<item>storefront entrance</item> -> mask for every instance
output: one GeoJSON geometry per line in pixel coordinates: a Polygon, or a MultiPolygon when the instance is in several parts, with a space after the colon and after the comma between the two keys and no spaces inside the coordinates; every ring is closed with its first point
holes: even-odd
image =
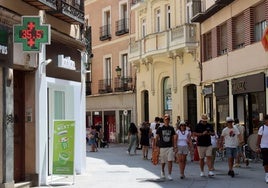
{"type": "Polygon", "coordinates": [[[23,181],[25,176],[25,149],[24,151],[25,145],[25,132],[24,128],[25,118],[25,99],[24,101],[25,95],[24,96],[25,91],[25,87],[24,89],[25,81],[24,83],[25,77],[24,72],[14,70],[13,75],[14,73],[14,127],[14,178],[15,182],[23,181]]]}
{"type": "Polygon", "coordinates": [[[241,124],[245,125],[246,131],[246,137],[247,137],[252,134],[256,134],[258,130],[259,126],[261,126],[263,119],[264,114],[265,116],[265,92],[258,92],[254,93],[250,93],[241,95],[235,95],[234,98],[234,108],[235,106],[234,113],[235,111],[234,117],[237,117],[240,121],[241,124]]]}
{"type": "Polygon", "coordinates": [[[256,74],[238,78],[232,79],[232,93],[234,97],[234,118],[239,118],[241,124],[244,124],[246,129],[246,137],[252,134],[256,134],[261,123],[262,125],[263,117],[266,113],[265,84],[265,73],[260,73],[256,74]]]}

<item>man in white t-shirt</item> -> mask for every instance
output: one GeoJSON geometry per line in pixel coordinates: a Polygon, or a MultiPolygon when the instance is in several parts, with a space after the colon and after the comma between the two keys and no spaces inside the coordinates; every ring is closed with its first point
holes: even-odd
{"type": "Polygon", "coordinates": [[[150,123],[150,128],[152,132],[154,130],[157,123],[159,123],[160,119],[159,117],[155,117],[154,121],[150,123]]]}
{"type": "Polygon", "coordinates": [[[256,152],[261,153],[262,155],[264,171],[265,171],[265,182],[268,183],[268,115],[265,115],[264,120],[264,125],[261,126],[258,131],[258,136],[256,146],[256,152]]]}
{"type": "MultiPolygon", "coordinates": [[[[156,132],[155,129],[157,124],[159,124],[160,118],[159,117],[155,117],[154,121],[150,123],[150,128],[152,133],[156,132]]],[[[150,145],[152,146],[153,149],[153,145],[154,137],[156,137],[152,134],[150,139],[151,141],[150,145]]]]}
{"type": "Polygon", "coordinates": [[[223,142],[225,144],[226,154],[226,155],[228,159],[228,166],[229,168],[228,175],[234,178],[235,174],[233,170],[234,160],[236,158],[237,154],[237,147],[239,143],[240,138],[241,139],[239,130],[235,127],[233,125],[234,120],[230,117],[227,117],[226,119],[226,123],[227,125],[222,131],[220,143],[220,147],[222,150],[223,146],[223,142]]]}

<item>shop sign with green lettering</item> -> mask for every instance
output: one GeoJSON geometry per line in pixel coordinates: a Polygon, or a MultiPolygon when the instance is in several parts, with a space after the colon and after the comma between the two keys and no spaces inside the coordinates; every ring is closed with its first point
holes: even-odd
{"type": "Polygon", "coordinates": [[[39,16],[22,16],[22,24],[20,25],[14,25],[13,29],[14,39],[14,43],[22,43],[23,49],[23,51],[28,52],[40,52],[41,50],[41,45],[44,44],[50,44],[50,40],[51,36],[50,31],[50,25],[46,24],[41,24],[40,21],[41,17],[39,16]]]}

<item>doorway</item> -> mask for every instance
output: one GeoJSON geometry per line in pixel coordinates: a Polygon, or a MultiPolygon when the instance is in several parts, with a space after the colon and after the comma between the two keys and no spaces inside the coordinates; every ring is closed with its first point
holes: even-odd
{"type": "Polygon", "coordinates": [[[195,126],[197,123],[197,98],[196,89],[196,85],[192,84],[188,86],[187,87],[187,103],[188,111],[187,109],[188,113],[188,122],[189,122],[191,126],[195,126]]]}
{"type": "Polygon", "coordinates": [[[142,121],[149,121],[149,99],[148,90],[144,90],[143,92],[142,90],[141,97],[141,104],[142,110],[141,108],[142,121]]]}
{"type": "Polygon", "coordinates": [[[265,92],[255,92],[251,93],[235,95],[234,98],[234,117],[239,119],[241,124],[245,125],[246,133],[246,137],[247,137],[252,134],[257,134],[258,129],[261,125],[263,120],[263,116],[266,114],[265,105],[266,104],[265,97],[265,92]]]}
{"type": "Polygon", "coordinates": [[[24,129],[25,115],[25,74],[23,71],[14,70],[13,72],[14,78],[14,127],[14,178],[15,182],[19,182],[24,180],[25,176],[25,149],[24,151],[25,145],[25,131],[24,129]]]}

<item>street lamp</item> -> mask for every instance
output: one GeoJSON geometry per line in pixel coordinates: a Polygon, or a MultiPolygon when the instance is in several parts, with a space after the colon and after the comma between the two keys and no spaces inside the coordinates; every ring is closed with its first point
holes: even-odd
{"type": "Polygon", "coordinates": [[[121,70],[122,70],[118,65],[115,70],[118,78],[122,77],[121,76],[121,70]]]}

